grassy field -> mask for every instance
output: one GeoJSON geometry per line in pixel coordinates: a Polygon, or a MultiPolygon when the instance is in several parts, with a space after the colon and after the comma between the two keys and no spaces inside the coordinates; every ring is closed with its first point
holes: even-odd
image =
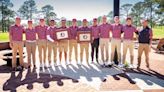
{"type": "Polygon", "coordinates": [[[153,34],[154,34],[153,38],[164,38],[164,26],[160,27],[157,27],[153,28],[153,34]]]}
{"type": "MultiPolygon", "coordinates": [[[[163,38],[164,38],[164,26],[160,27],[157,27],[153,28],[153,34],[154,34],[153,38],[160,38],[158,39],[163,38]]],[[[9,37],[8,33],[0,33],[0,41],[9,41],[9,37]]]]}
{"type": "Polygon", "coordinates": [[[9,34],[7,33],[0,33],[0,41],[9,41],[9,34]]]}

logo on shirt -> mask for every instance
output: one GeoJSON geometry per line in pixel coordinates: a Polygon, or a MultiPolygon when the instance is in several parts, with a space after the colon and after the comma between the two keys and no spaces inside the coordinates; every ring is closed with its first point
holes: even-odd
{"type": "Polygon", "coordinates": [[[84,34],[83,39],[87,39],[88,37],[89,36],[85,35],[84,34]]]}
{"type": "Polygon", "coordinates": [[[61,35],[60,33],[61,37],[65,37],[65,33],[61,33],[61,35]]]}

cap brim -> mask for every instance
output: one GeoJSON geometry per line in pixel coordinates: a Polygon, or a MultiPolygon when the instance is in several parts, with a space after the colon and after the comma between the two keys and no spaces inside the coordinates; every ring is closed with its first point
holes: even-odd
{"type": "Polygon", "coordinates": [[[40,19],[40,21],[44,21],[44,19],[40,19]]]}
{"type": "Polygon", "coordinates": [[[20,20],[22,18],[17,17],[16,20],[20,20]]]}

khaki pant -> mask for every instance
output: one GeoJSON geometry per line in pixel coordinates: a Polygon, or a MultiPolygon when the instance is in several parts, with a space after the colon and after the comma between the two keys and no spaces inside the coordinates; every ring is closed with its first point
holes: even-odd
{"type": "Polygon", "coordinates": [[[67,56],[68,46],[68,40],[63,40],[59,41],[59,58],[61,63],[62,57],[62,52],[64,51],[65,62],[67,60],[67,56]]]}
{"type": "Polygon", "coordinates": [[[28,65],[31,66],[31,59],[32,57],[33,65],[36,65],[36,42],[26,42],[26,46],[27,54],[28,65]]]}
{"type": "Polygon", "coordinates": [[[23,51],[24,43],[21,41],[13,41],[12,44],[13,44],[12,49],[12,56],[13,54],[12,61],[12,66],[13,68],[16,67],[16,60],[17,52],[18,50],[19,56],[19,61],[21,66],[24,66],[23,57],[23,51]]]}
{"type": "Polygon", "coordinates": [[[113,38],[111,41],[111,62],[112,62],[114,58],[115,50],[116,49],[118,57],[118,61],[121,62],[121,39],[117,39],[113,38]]]}
{"type": "Polygon", "coordinates": [[[62,40],[60,41],[59,42],[59,52],[62,52],[64,50],[65,53],[67,53],[68,49],[68,40],[62,40]]]}
{"type": "Polygon", "coordinates": [[[38,40],[38,44],[39,58],[41,65],[44,59],[44,64],[46,61],[46,57],[47,45],[47,41],[45,40],[38,40]],[[42,55],[42,54],[43,54],[44,55],[42,55]],[[43,59],[42,57],[43,56],[43,59]]]}
{"type": "Polygon", "coordinates": [[[134,45],[133,40],[124,40],[123,43],[123,64],[125,64],[126,55],[129,48],[130,55],[130,59],[132,65],[133,64],[134,54],[133,50],[134,52],[134,45]]]}
{"type": "Polygon", "coordinates": [[[102,61],[105,61],[104,59],[105,57],[104,53],[104,49],[105,47],[106,56],[106,63],[109,59],[109,38],[100,38],[100,43],[101,55],[102,61]]]}
{"type": "Polygon", "coordinates": [[[140,67],[141,62],[141,58],[143,51],[145,53],[146,63],[149,68],[149,52],[150,48],[149,44],[143,44],[139,43],[138,54],[138,66],[140,67]]]}
{"type": "Polygon", "coordinates": [[[83,59],[83,55],[85,49],[85,53],[87,62],[88,64],[89,58],[89,43],[87,42],[83,42],[85,43],[80,43],[80,59],[82,63],[83,59]]]}
{"type": "Polygon", "coordinates": [[[74,50],[75,56],[76,61],[78,61],[78,53],[77,49],[78,51],[77,47],[78,45],[77,44],[77,40],[69,40],[69,60],[71,61],[72,54],[73,48],[74,46],[74,50]]]}
{"type": "Polygon", "coordinates": [[[57,48],[58,44],[57,46],[58,43],[56,42],[52,42],[48,41],[48,60],[50,64],[51,62],[52,50],[53,52],[54,58],[54,62],[58,61],[57,60],[57,48]]]}

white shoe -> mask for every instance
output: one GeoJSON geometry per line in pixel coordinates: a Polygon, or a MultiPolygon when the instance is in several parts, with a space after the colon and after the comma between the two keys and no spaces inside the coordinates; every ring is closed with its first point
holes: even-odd
{"type": "MultiPolygon", "coordinates": [[[[56,62],[55,64],[54,62],[54,66],[57,66],[56,62]]],[[[52,64],[52,66],[53,66],[53,65],[52,64]]]]}
{"type": "Polygon", "coordinates": [[[71,62],[68,62],[68,65],[71,65],[71,62]]]}
{"type": "Polygon", "coordinates": [[[134,68],[134,66],[135,65],[131,64],[130,63],[129,68],[134,68]]]}
{"type": "Polygon", "coordinates": [[[67,61],[66,63],[65,61],[65,65],[68,65],[67,61]]]}
{"type": "Polygon", "coordinates": [[[133,64],[133,68],[138,68],[136,67],[138,66],[133,64]]]}
{"type": "Polygon", "coordinates": [[[123,68],[124,66],[124,64],[118,64],[118,67],[123,68]]]}
{"type": "Polygon", "coordinates": [[[50,64],[46,66],[49,68],[52,66],[50,64]]]}
{"type": "Polygon", "coordinates": [[[44,64],[43,67],[45,68],[49,67],[48,66],[44,64]]]}
{"type": "Polygon", "coordinates": [[[59,63],[58,66],[61,66],[61,63],[59,63]]]}
{"type": "Polygon", "coordinates": [[[40,64],[40,67],[43,67],[43,64],[40,64]]]}
{"type": "Polygon", "coordinates": [[[69,65],[72,65],[72,62],[69,62],[69,65]]]}
{"type": "Polygon", "coordinates": [[[79,61],[78,65],[82,65],[81,61],[80,63],[79,61]]]}
{"type": "Polygon", "coordinates": [[[105,67],[107,64],[108,66],[108,62],[104,62],[105,67]]]}
{"type": "Polygon", "coordinates": [[[105,68],[106,67],[105,63],[101,66],[105,68]]]}
{"type": "Polygon", "coordinates": [[[114,61],[110,62],[112,61],[108,62],[108,65],[113,65],[114,63],[114,61]]]}

